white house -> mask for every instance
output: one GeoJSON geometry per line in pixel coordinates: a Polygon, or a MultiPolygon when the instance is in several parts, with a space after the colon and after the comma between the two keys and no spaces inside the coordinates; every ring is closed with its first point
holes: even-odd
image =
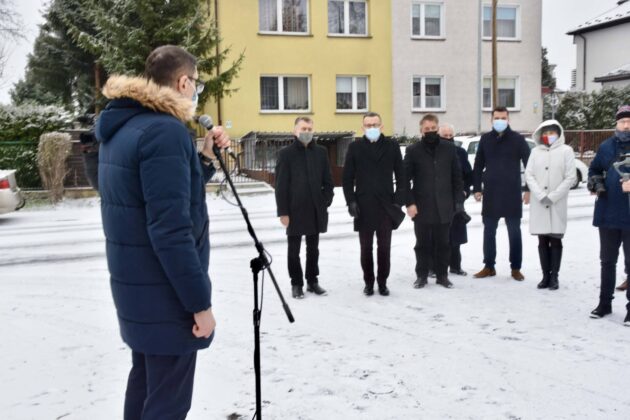
{"type": "MultiPolygon", "coordinates": [[[[418,134],[420,118],[427,113],[434,113],[444,122],[454,124],[458,133],[486,131],[490,128],[490,112],[493,107],[491,95],[491,0],[397,0],[392,2],[393,82],[394,134],[411,136],[418,134]]],[[[499,105],[507,106],[510,110],[512,128],[522,131],[532,131],[542,119],[541,79],[541,38],[542,0],[505,0],[498,3],[498,39],[499,105]]]]}
{"type": "MultiPolygon", "coordinates": [[[[577,49],[576,77],[575,90],[588,92],[606,87],[620,87],[630,85],[630,0],[619,0],[611,3],[612,8],[566,33],[572,35],[577,49]]],[[[602,5],[611,0],[603,0],[602,5]]]]}

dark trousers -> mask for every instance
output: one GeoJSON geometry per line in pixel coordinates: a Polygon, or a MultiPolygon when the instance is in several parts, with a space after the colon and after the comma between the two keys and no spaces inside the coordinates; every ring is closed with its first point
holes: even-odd
{"type": "Polygon", "coordinates": [[[451,245],[450,252],[450,268],[453,270],[461,270],[461,262],[462,258],[461,254],[460,245],[451,245]]]}
{"type": "Polygon", "coordinates": [[[129,376],[125,398],[124,415],[124,420],[184,420],[191,406],[197,352],[176,356],[168,356],[148,355],[132,351],[132,366],[129,376]]]}
{"type": "Polygon", "coordinates": [[[415,221],[414,228],[416,239],[416,244],[414,248],[416,257],[416,276],[422,278],[427,278],[431,260],[435,272],[437,277],[446,277],[450,256],[450,239],[449,235],[450,229],[450,224],[423,224],[415,221]]]}
{"type": "MultiPolygon", "coordinates": [[[[522,262],[522,240],[520,226],[521,219],[517,217],[511,218],[506,217],[505,220],[507,226],[509,241],[509,258],[512,270],[520,270],[522,262]]],[[[484,266],[494,269],[496,262],[496,231],[498,226],[499,218],[483,216],[484,232],[483,250],[484,254],[484,266]]]]}
{"type": "Polygon", "coordinates": [[[377,240],[377,262],[378,266],[376,279],[379,286],[385,286],[390,272],[390,260],[391,240],[393,228],[391,218],[385,215],[377,229],[373,229],[359,230],[360,245],[361,251],[361,265],[363,272],[364,281],[367,286],[373,286],[375,281],[374,272],[373,249],[373,241],[375,233],[377,240]]]}
{"type": "MultiPolygon", "coordinates": [[[[303,273],[300,258],[300,252],[302,236],[294,235],[288,236],[288,270],[292,285],[300,286],[304,285],[303,273]]],[[[306,257],[305,276],[308,284],[314,284],[318,282],[317,276],[319,275],[318,263],[319,253],[318,247],[319,239],[319,233],[312,235],[306,235],[306,257]]]]}
{"type": "MultiPolygon", "coordinates": [[[[630,230],[599,228],[600,244],[601,278],[600,301],[604,303],[610,303],[613,298],[616,279],[616,265],[619,253],[619,247],[623,244],[626,271],[630,264],[630,230]]],[[[626,296],[628,300],[627,308],[630,312],[630,287],[626,292],[626,296]]]]}

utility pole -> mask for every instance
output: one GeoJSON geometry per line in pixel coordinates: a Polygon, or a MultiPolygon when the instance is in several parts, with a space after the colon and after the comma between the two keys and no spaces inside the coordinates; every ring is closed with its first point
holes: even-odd
{"type": "Polygon", "coordinates": [[[497,57],[497,8],[498,0],[493,0],[492,5],[492,106],[493,108],[499,105],[498,102],[498,80],[497,57]]]}

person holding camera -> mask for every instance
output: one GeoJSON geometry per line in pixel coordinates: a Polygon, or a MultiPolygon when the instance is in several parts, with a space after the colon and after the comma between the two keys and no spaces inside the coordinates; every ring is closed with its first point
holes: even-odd
{"type": "MultiPolygon", "coordinates": [[[[619,247],[623,245],[626,269],[630,266],[630,208],[629,203],[630,181],[623,181],[620,175],[614,166],[616,162],[630,154],[630,105],[623,105],[616,114],[616,126],[615,135],[602,143],[589,169],[588,189],[597,196],[594,213],[593,225],[598,227],[600,239],[601,283],[599,304],[590,314],[591,318],[601,318],[612,313],[612,307],[619,247]]],[[[624,325],[630,327],[630,288],[625,293],[628,300],[627,307],[627,314],[624,320],[624,325]]],[[[630,173],[630,168],[624,169],[630,173]]]]}
{"type": "Polygon", "coordinates": [[[559,122],[555,120],[549,120],[542,123],[535,131],[533,136],[536,146],[531,152],[525,171],[526,181],[531,194],[529,227],[531,235],[537,235],[539,241],[538,250],[541,268],[543,275],[541,282],[537,285],[538,289],[546,289],[555,290],[559,288],[558,277],[563,251],[562,241],[567,225],[567,207],[569,191],[575,182],[576,176],[575,156],[572,148],[565,144],[564,131],[559,122]]]}

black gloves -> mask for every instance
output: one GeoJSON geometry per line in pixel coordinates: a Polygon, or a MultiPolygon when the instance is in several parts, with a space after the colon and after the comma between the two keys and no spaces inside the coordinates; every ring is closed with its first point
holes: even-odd
{"type": "Polygon", "coordinates": [[[587,184],[587,189],[591,192],[596,193],[598,197],[603,197],[606,195],[606,191],[605,180],[604,176],[598,175],[594,175],[590,177],[589,176],[587,184]]]}
{"type": "Polygon", "coordinates": [[[354,201],[348,204],[348,211],[351,217],[355,218],[359,217],[360,212],[358,204],[357,205],[356,201],[354,201]]]}
{"type": "Polygon", "coordinates": [[[455,206],[455,213],[454,218],[458,218],[466,224],[470,222],[472,217],[468,215],[465,211],[463,203],[456,203],[455,206]]]}

